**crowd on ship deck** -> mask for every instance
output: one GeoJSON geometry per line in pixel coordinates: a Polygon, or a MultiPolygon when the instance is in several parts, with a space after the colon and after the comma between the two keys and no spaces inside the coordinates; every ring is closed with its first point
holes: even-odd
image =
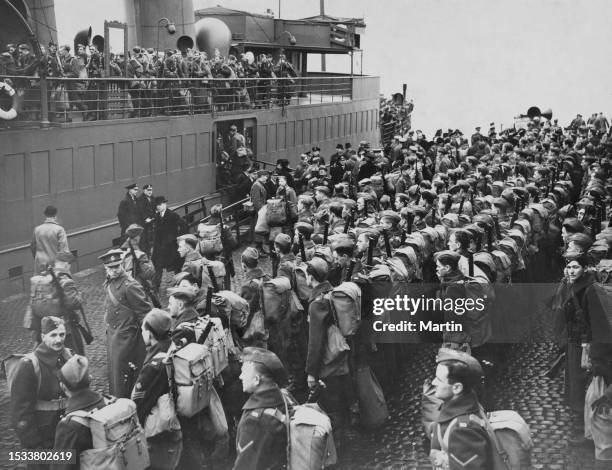
{"type": "MultiPolygon", "coordinates": [[[[105,283],[109,394],[128,400],[121,410],[134,413],[138,421],[122,443],[132,446],[131,436],[146,436],[151,468],[211,468],[221,462],[236,469],[279,469],[291,462],[293,468],[324,468],[343,456],[344,433],[351,427],[382,428],[388,415],[384,396],[392,390],[399,369],[421,343],[437,343],[436,368],[419,397],[433,468],[491,470],[503,455],[517,460],[515,468],[527,468],[532,444],[528,426],[516,412],[491,410],[490,383],[501,378],[511,349],[497,339],[522,313],[495,303],[499,288],[522,283],[558,283],[549,304],[558,356],[549,373],[564,369],[565,396],[574,418],[566,439],[571,446],[593,446],[597,465],[607,469],[612,459],[612,330],[609,317],[612,295],[612,171],[612,136],[604,116],[593,114],[586,123],[579,114],[566,128],[545,117],[531,119],[525,128],[481,133],[479,128],[468,138],[459,130],[439,130],[431,140],[419,131],[396,135],[386,148],[374,148],[367,142],[338,144],[334,153],[325,157],[317,146],[300,156],[294,169],[282,158],[271,173],[250,160],[242,136],[234,129],[230,163],[235,170],[236,196],[250,198],[244,209],[251,214],[252,245],[241,249],[242,285],[231,282],[236,270],[231,253],[238,245],[218,205],[193,233],[152,186],[129,185],[118,211],[123,245],[101,256],[108,277],[105,283]],[[431,314],[440,324],[461,324],[461,329],[411,335],[411,345],[380,342],[374,331],[381,300],[398,296],[483,300],[485,309],[465,315],[450,309],[431,314]],[[204,384],[209,393],[204,404],[192,390],[204,384]],[[172,274],[172,288],[161,287],[164,270],[172,274]],[[511,422],[502,436],[496,416],[511,422]],[[272,271],[262,269],[261,259],[272,257],[272,271]],[[209,358],[206,375],[199,357],[209,358]]],[[[109,417],[118,407],[90,388],[86,347],[81,339],[78,285],[70,276],[71,252],[51,207],[44,224],[36,228],[32,245],[42,278],[51,272],[65,283],[60,310],[44,309],[34,288],[28,326],[41,344],[18,363],[11,389],[13,425],[24,448],[77,449],[83,469],[91,451],[108,452],[117,443],[92,443],[92,412],[106,409],[109,417]]]]}
{"type": "Polygon", "coordinates": [[[126,56],[124,52],[110,53],[107,73],[103,49],[99,50],[95,44],[75,44],[76,51],[69,45],[60,46],[50,41],[45,49],[41,44],[42,56],[37,57],[30,44],[8,44],[0,56],[0,80],[15,88],[21,100],[21,114],[33,119],[40,115],[40,81],[15,77],[78,78],[84,81],[50,81],[48,86],[49,116],[50,121],[66,122],[77,116],[83,121],[107,119],[113,111],[126,111],[129,117],[200,113],[210,113],[213,105],[218,111],[263,108],[288,105],[297,91],[296,80],[298,73],[282,51],[276,60],[270,53],[256,56],[250,51],[237,55],[222,56],[217,48],[212,57],[184,43],[179,43],[179,49],[168,48],[163,51],[136,46],[126,56]],[[113,77],[129,78],[126,82],[112,81],[113,77]],[[116,94],[124,89],[126,95],[116,94]],[[88,80],[104,78],[110,80],[88,80]]]}

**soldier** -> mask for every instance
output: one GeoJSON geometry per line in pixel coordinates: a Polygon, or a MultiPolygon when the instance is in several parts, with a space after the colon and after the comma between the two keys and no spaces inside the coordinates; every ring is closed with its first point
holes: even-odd
{"type": "Polygon", "coordinates": [[[122,268],[123,250],[114,249],[99,257],[104,264],[107,277],[104,286],[106,293],[106,313],[105,317],[107,342],[107,358],[110,394],[120,398],[129,397],[136,377],[141,366],[145,353],[141,335],[139,333],[142,318],[152,308],[141,285],[122,268]]]}
{"type": "Polygon", "coordinates": [[[152,281],[155,275],[155,269],[153,264],[146,253],[140,250],[140,243],[144,228],[137,224],[131,224],[126,230],[127,239],[120,248],[124,251],[124,255],[122,265],[126,273],[130,273],[133,279],[139,282],[143,288],[148,299],[154,306],[159,307],[159,300],[153,291],[152,281]]]}
{"type": "Polygon", "coordinates": [[[287,462],[287,435],[285,422],[287,418],[285,400],[292,400],[283,396],[279,386],[283,385],[286,379],[286,373],[283,365],[279,358],[273,353],[264,349],[255,347],[248,347],[243,350],[242,359],[243,363],[240,378],[244,392],[251,395],[243,407],[243,413],[237,428],[236,445],[237,456],[232,470],[271,469],[283,469],[287,462]]]}
{"type": "Polygon", "coordinates": [[[78,312],[80,311],[84,319],[84,314],[82,302],[83,300],[82,295],[72,277],[70,271],[70,265],[75,259],[74,255],[70,252],[60,252],[57,256],[53,269],[60,291],[60,300],[62,307],[62,317],[65,322],[66,331],[65,346],[75,353],[85,355],[83,332],[91,337],[91,333],[88,326],[84,327],[79,322],[78,312]]]}
{"type": "Polygon", "coordinates": [[[497,451],[491,448],[491,443],[487,433],[485,420],[475,390],[483,374],[482,367],[476,359],[464,352],[441,348],[436,358],[437,367],[433,384],[435,388],[435,397],[442,401],[438,418],[431,435],[431,449],[430,458],[435,468],[447,468],[451,470],[477,469],[486,470],[493,468],[492,453],[497,451]]]}
{"type": "Polygon", "coordinates": [[[136,196],[138,192],[138,186],[136,183],[132,183],[124,188],[127,190],[125,198],[120,203],[118,209],[117,216],[121,229],[121,236],[124,237],[127,227],[133,224],[141,224],[141,215],[139,210],[136,196]]]}
{"type": "MultiPolygon", "coordinates": [[[[131,395],[131,399],[135,402],[140,423],[144,427],[147,419],[154,419],[153,412],[162,412],[157,405],[159,397],[170,392],[169,383],[165,361],[168,352],[171,346],[172,319],[168,312],[155,308],[145,316],[142,323],[141,332],[146,349],[146,356],[131,395]]],[[[182,454],[183,440],[181,432],[180,423],[175,422],[173,428],[147,438],[148,447],[152,470],[173,470],[177,465],[182,454]]]]}
{"type": "MultiPolygon", "coordinates": [[[[252,223],[252,231],[253,233],[258,216],[260,210],[266,202],[268,198],[268,194],[265,187],[267,181],[270,173],[266,170],[259,170],[257,173],[257,179],[252,185],[250,193],[250,198],[253,204],[254,210],[254,215],[252,223]]],[[[263,257],[267,256],[267,254],[264,250],[263,243],[265,239],[264,235],[254,232],[254,238],[256,246],[263,257]]]]}
{"type": "Polygon", "coordinates": [[[198,289],[193,287],[176,287],[168,289],[169,297],[168,310],[173,320],[173,330],[182,323],[189,322],[195,322],[199,317],[197,310],[195,308],[195,300],[197,299],[198,289]]]}
{"type": "Polygon", "coordinates": [[[339,234],[344,233],[344,230],[346,222],[343,217],[344,209],[344,205],[340,202],[335,201],[329,204],[329,234],[339,234]]]}
{"type": "Polygon", "coordinates": [[[295,79],[298,75],[291,63],[286,60],[286,56],[284,54],[280,54],[278,63],[274,68],[274,72],[279,79],[278,84],[278,95],[281,106],[286,106],[290,104],[292,93],[293,95],[293,87],[295,83],[295,79]]]}
{"type": "Polygon", "coordinates": [[[300,257],[299,259],[301,262],[305,262],[311,259],[314,251],[314,243],[311,239],[312,235],[314,232],[314,228],[312,224],[304,221],[301,221],[295,224],[295,231],[294,242],[292,248],[292,252],[300,257]],[[299,241],[301,235],[301,237],[304,248],[306,259],[302,259],[301,249],[299,241]]]}
{"type": "Polygon", "coordinates": [[[55,433],[54,450],[63,451],[70,448],[75,454],[75,464],[56,463],[51,466],[51,470],[69,470],[75,468],[80,468],[80,453],[93,448],[92,435],[88,423],[71,414],[78,411],[88,412],[105,407],[104,397],[99,393],[90,389],[89,361],[85,356],[75,355],[70,358],[59,371],[58,376],[60,388],[67,397],[66,406],[66,414],[58,423],[55,433]]]}
{"type": "Polygon", "coordinates": [[[308,261],[307,276],[307,281],[312,290],[308,312],[309,321],[308,348],[306,362],[307,384],[312,391],[320,379],[324,381],[326,386],[321,395],[319,403],[327,412],[332,422],[332,429],[339,432],[343,425],[347,421],[349,408],[353,401],[352,386],[346,354],[336,358],[324,365],[324,358],[325,350],[324,343],[328,335],[327,329],[332,325],[333,319],[330,301],[324,296],[331,291],[332,287],[328,280],[329,266],[325,260],[317,256],[308,261]]]}
{"type": "MultiPolygon", "coordinates": [[[[261,294],[262,283],[271,279],[258,265],[260,254],[255,248],[249,247],[242,252],[241,259],[242,268],[245,274],[245,282],[241,287],[241,296],[249,302],[250,319],[247,323],[251,324],[255,315],[263,315],[261,308],[262,303],[261,294]]],[[[266,347],[268,338],[268,331],[262,328],[258,328],[258,330],[253,332],[248,338],[248,344],[266,347]]]]}
{"type": "MultiPolygon", "coordinates": [[[[60,387],[57,373],[70,357],[71,353],[64,345],[66,331],[63,320],[57,317],[43,317],[41,324],[42,341],[33,352],[24,356],[17,365],[10,391],[11,397],[11,423],[16,432],[22,447],[29,449],[52,449],[56,427],[66,407],[65,396],[60,387]]],[[[48,465],[38,465],[30,464],[27,468],[46,469],[48,465]]]]}
{"type": "Polygon", "coordinates": [[[219,238],[220,236],[222,251],[204,250],[204,243],[200,239],[200,253],[208,260],[217,260],[224,263],[226,275],[225,274],[224,284],[228,289],[231,285],[231,278],[235,276],[235,269],[233,261],[232,253],[238,244],[236,239],[230,227],[223,222],[223,208],[221,204],[216,204],[210,208],[210,217],[207,222],[203,222],[198,225],[198,231],[201,238],[203,233],[212,227],[216,227],[219,238]]]}
{"type": "Polygon", "coordinates": [[[178,246],[178,253],[184,260],[182,272],[187,272],[197,279],[201,286],[202,270],[202,257],[197,248],[198,244],[198,240],[196,236],[191,234],[186,234],[177,238],[178,246]]]}
{"type": "Polygon", "coordinates": [[[34,260],[34,265],[35,272],[41,272],[45,271],[48,265],[52,265],[55,261],[58,252],[70,252],[65,229],[57,222],[57,208],[54,206],[47,206],[44,211],[45,219],[44,223],[35,228],[30,246],[34,260]]]}
{"type": "Polygon", "coordinates": [[[271,85],[271,80],[276,77],[271,59],[264,54],[261,54],[258,66],[258,76],[262,79],[257,81],[257,97],[256,108],[269,108],[272,106],[271,85]]]}

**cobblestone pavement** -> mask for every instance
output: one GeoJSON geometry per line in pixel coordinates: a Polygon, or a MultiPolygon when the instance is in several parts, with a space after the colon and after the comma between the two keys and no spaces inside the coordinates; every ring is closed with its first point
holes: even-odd
{"type": "MultiPolygon", "coordinates": [[[[535,445],[533,456],[533,469],[568,470],[578,469],[588,470],[594,467],[593,449],[574,450],[567,447],[566,439],[569,431],[569,413],[563,402],[563,384],[561,378],[549,379],[542,375],[556,354],[552,343],[533,344],[518,344],[510,346],[508,364],[491,379],[492,409],[513,409],[519,412],[530,425],[535,445]]],[[[412,345],[387,395],[390,417],[388,423],[376,432],[366,432],[351,429],[347,431],[339,447],[340,457],[339,468],[343,470],[354,469],[387,469],[402,470],[431,468],[427,458],[425,437],[421,429],[420,416],[420,397],[423,381],[433,374],[435,349],[434,345],[412,345]]],[[[93,368],[93,388],[106,391],[105,366],[106,352],[103,323],[103,272],[101,268],[76,273],[75,277],[87,300],[86,309],[89,321],[97,339],[86,349],[93,368]]],[[[27,332],[20,326],[27,301],[25,296],[14,296],[0,301],[0,357],[3,358],[12,353],[27,352],[32,346],[27,332]]],[[[21,468],[8,462],[8,452],[19,448],[14,432],[10,427],[8,394],[5,380],[0,380],[0,468],[7,469],[21,468]]],[[[243,273],[239,272],[234,280],[235,289],[240,283],[243,273]]],[[[162,287],[163,292],[171,276],[166,275],[162,287]]],[[[240,265],[236,252],[235,262],[237,269],[240,265]]],[[[269,261],[263,266],[269,268],[269,261]]]]}

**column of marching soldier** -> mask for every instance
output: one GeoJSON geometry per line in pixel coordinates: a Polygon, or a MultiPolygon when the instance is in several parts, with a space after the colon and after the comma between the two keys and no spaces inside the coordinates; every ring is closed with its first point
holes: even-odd
{"type": "MultiPolygon", "coordinates": [[[[480,404],[489,400],[481,385],[492,367],[502,367],[508,350],[492,343],[497,331],[512,323],[512,319],[495,318],[495,287],[506,284],[561,281],[553,303],[559,348],[564,353],[566,398],[575,415],[570,445],[594,445],[598,465],[612,459],[609,418],[612,405],[612,331],[609,323],[612,228],[607,226],[612,192],[611,167],[612,141],[608,132],[574,120],[566,130],[549,120],[535,118],[525,129],[473,134],[470,144],[459,131],[438,132],[430,141],[419,131],[396,137],[387,149],[372,149],[363,141],[356,150],[340,144],[327,167],[317,148],[303,156],[293,173],[282,159],[274,174],[245,165],[238,196],[251,195],[255,247],[246,247],[240,257],[244,278],[237,295],[229,290],[235,239],[223,222],[221,206],[211,209],[212,219],[199,225],[196,234],[186,234],[182,220],[166,207],[165,197],[154,198],[150,215],[140,217],[146,227],[120,220],[126,243],[100,257],[106,269],[106,327],[109,391],[114,397],[133,400],[120,411],[135,414],[149,445],[149,458],[129,462],[135,468],[202,468],[228,459],[230,435],[235,437],[235,468],[280,468],[289,461],[292,468],[318,468],[334,462],[343,431],[349,426],[380,426],[387,415],[381,387],[387,391],[403,360],[408,360],[412,346],[376,343],[372,329],[374,299],[414,294],[422,283],[438,283],[433,298],[487,298],[488,308],[473,316],[441,311],[439,321],[461,323],[462,331],[446,332],[440,337],[416,335],[412,342],[440,342],[434,381],[423,393],[423,415],[435,468],[496,469],[499,442],[480,404]],[[179,379],[180,359],[187,360],[194,379],[199,362],[192,354],[200,343],[208,345],[213,365],[206,381],[206,404],[186,393],[179,379]],[[162,310],[157,296],[163,268],[175,272],[166,310],[162,310]],[[328,437],[312,444],[291,424],[298,418],[328,437]],[[308,449],[309,464],[295,464],[300,444],[308,449]],[[211,346],[210,333],[221,329],[222,347],[211,346]],[[272,273],[264,272],[258,261],[272,255],[272,273]],[[149,235],[145,224],[157,220],[155,232],[149,235]],[[156,245],[150,262],[150,244],[156,245]]],[[[110,401],[89,387],[88,360],[65,349],[68,334],[78,334],[65,297],[58,315],[46,316],[38,309],[41,342],[33,353],[19,359],[11,384],[13,425],[24,448],[77,449],[85,469],[94,433],[94,414],[113,407],[110,401]]],[[[59,250],[55,276],[69,281],[70,254],[59,250]]],[[[525,440],[522,453],[509,456],[528,461],[530,437],[517,431],[516,438],[525,440]]],[[[135,186],[131,186],[124,204],[135,204],[135,186]]]]}

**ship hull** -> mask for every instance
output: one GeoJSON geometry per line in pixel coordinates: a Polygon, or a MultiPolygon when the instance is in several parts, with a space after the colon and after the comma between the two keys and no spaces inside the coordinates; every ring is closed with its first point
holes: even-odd
{"type": "Polygon", "coordinates": [[[78,259],[76,269],[84,269],[97,264],[97,256],[112,245],[112,240],[120,234],[116,219],[117,206],[125,194],[125,186],[132,182],[153,184],[155,194],[168,196],[171,207],[197,197],[216,192],[216,138],[220,129],[232,122],[239,122],[250,128],[258,160],[272,162],[279,158],[287,158],[293,166],[299,159],[299,155],[315,145],[319,146],[323,156],[330,156],[338,143],[367,141],[378,144],[379,77],[353,77],[352,99],[340,102],[324,102],[289,106],[284,108],[203,115],[147,118],[73,124],[34,130],[7,130],[0,132],[0,164],[2,184],[0,206],[0,296],[20,292],[27,288],[33,265],[29,244],[34,226],[42,222],[44,208],[50,204],[57,205],[61,222],[68,231],[70,248],[77,251],[78,259]]]}

